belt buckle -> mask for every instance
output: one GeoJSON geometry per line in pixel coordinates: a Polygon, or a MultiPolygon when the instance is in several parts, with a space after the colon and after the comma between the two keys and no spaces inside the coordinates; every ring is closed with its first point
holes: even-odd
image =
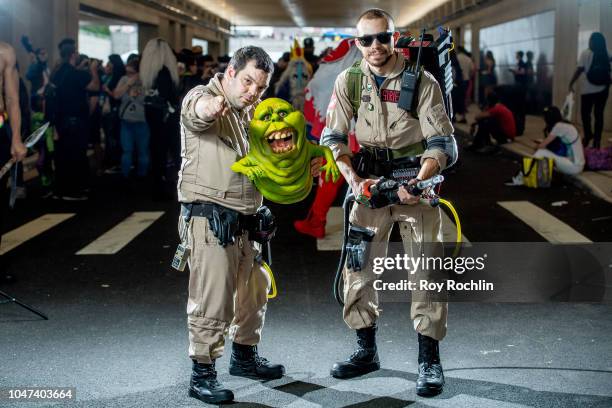
{"type": "Polygon", "coordinates": [[[376,160],[379,161],[383,161],[388,162],[392,160],[392,154],[391,149],[385,148],[376,148],[375,152],[376,160]]]}

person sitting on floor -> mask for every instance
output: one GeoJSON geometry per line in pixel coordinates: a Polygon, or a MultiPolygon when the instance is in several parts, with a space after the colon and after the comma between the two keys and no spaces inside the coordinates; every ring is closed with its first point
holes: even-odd
{"type": "Polygon", "coordinates": [[[545,138],[538,146],[536,151],[533,157],[540,158],[552,158],[558,171],[565,174],[574,175],[582,172],[585,164],[585,160],[583,148],[578,131],[570,122],[563,120],[560,110],[556,106],[551,106],[544,109],[544,118],[546,125],[544,130],[545,138]]]}
{"type": "Polygon", "coordinates": [[[516,126],[513,113],[501,102],[496,94],[492,92],[488,95],[487,102],[487,109],[479,113],[475,118],[476,122],[471,125],[471,133],[474,137],[473,143],[467,148],[481,153],[489,153],[495,150],[492,146],[491,137],[495,139],[498,145],[504,144],[513,139],[516,135],[516,126]]]}

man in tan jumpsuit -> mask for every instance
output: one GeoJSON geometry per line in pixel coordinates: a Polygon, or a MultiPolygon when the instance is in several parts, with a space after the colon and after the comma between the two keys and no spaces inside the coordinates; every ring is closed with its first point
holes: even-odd
{"type": "MultiPolygon", "coordinates": [[[[14,49],[8,44],[0,41],[0,167],[2,166],[12,158],[15,162],[19,162],[25,158],[27,150],[21,139],[21,114],[19,100],[19,77],[16,68],[16,57],[14,49]]],[[[2,225],[2,221],[8,207],[7,180],[10,174],[8,173],[0,179],[0,228],[2,225]]],[[[12,276],[6,274],[5,267],[1,256],[0,259],[0,283],[13,281],[12,276]]]]}
{"type": "MultiPolygon", "coordinates": [[[[447,156],[443,150],[423,147],[423,140],[436,136],[451,136],[453,128],[445,112],[441,90],[434,77],[427,72],[423,72],[418,91],[417,120],[411,113],[398,106],[402,74],[407,66],[401,53],[395,52],[393,46],[394,21],[385,11],[372,9],[363,13],[357,24],[359,36],[355,41],[363,56],[361,63],[361,99],[356,115],[349,91],[349,70],[345,70],[336,80],[333,96],[328,109],[326,126],[320,143],[332,148],[340,170],[357,197],[381,176],[389,178],[389,174],[377,174],[371,168],[380,167],[396,159],[413,160],[416,165],[417,179],[423,180],[431,177],[446,167],[447,156]],[[363,149],[371,153],[370,171],[365,175],[358,175],[351,161],[352,154],[348,146],[347,137],[353,117],[356,116],[356,138],[363,149]]],[[[350,223],[370,230],[375,233],[371,246],[369,259],[386,256],[386,247],[393,223],[398,221],[406,253],[410,256],[419,256],[423,243],[432,243],[429,255],[441,255],[441,228],[440,209],[422,204],[402,186],[397,194],[402,204],[373,209],[355,202],[350,215],[350,223]]],[[[351,378],[379,369],[380,365],[375,342],[376,322],[379,315],[378,295],[372,284],[377,277],[369,264],[360,271],[344,268],[344,320],[349,327],[357,331],[358,349],[348,360],[334,364],[330,374],[337,378],[351,378]]],[[[438,342],[446,335],[447,302],[432,301],[427,293],[413,293],[411,315],[419,342],[419,374],[416,391],[420,395],[434,395],[442,391],[444,379],[439,359],[438,342]]],[[[423,278],[424,271],[419,271],[418,277],[423,278]]]]}
{"type": "MultiPolygon", "coordinates": [[[[247,129],[257,102],[268,86],[273,69],[273,62],[265,51],[257,47],[245,47],[235,52],[225,73],[214,76],[208,85],[195,87],[184,98],[181,116],[182,163],[179,175],[178,186],[179,200],[182,204],[179,231],[183,245],[189,248],[188,261],[190,271],[188,304],[189,356],[194,361],[189,395],[209,403],[230,402],[234,394],[216,381],[215,360],[223,354],[225,334],[233,340],[229,374],[258,379],[273,379],[282,377],[285,368],[281,365],[272,364],[258,355],[257,348],[264,322],[270,279],[267,273],[255,259],[261,251],[260,245],[249,238],[248,226],[255,214],[261,214],[262,197],[245,175],[230,171],[230,167],[234,162],[247,154],[249,147],[247,129]]],[[[310,162],[313,175],[318,174],[322,161],[317,159],[310,162]]]]}

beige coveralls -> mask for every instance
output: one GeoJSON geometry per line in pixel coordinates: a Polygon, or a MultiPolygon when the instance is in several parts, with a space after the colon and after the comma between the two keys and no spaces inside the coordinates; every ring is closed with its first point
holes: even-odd
{"type": "MultiPolygon", "coordinates": [[[[179,219],[179,234],[186,239],[191,249],[188,261],[190,272],[187,310],[189,334],[189,356],[201,363],[209,363],[222,355],[225,335],[229,332],[231,340],[244,345],[256,345],[260,340],[264,320],[270,283],[269,276],[254,259],[259,249],[259,245],[249,240],[246,232],[240,236],[235,244],[222,247],[214,236],[205,217],[193,217],[188,225],[182,215],[179,219]]],[[[253,107],[238,112],[232,108],[228,114],[212,122],[206,122],[198,118],[194,112],[197,99],[224,95],[221,85],[222,74],[217,74],[207,86],[197,86],[185,96],[181,113],[181,126],[182,164],[179,172],[178,187],[179,201],[183,203],[212,202],[247,215],[254,214],[262,203],[262,197],[247,177],[229,170],[231,165],[246,154],[248,150],[247,128],[252,117],[253,107]]]]}
{"type": "MultiPolygon", "coordinates": [[[[433,136],[452,135],[453,127],[444,109],[442,93],[434,77],[426,71],[422,77],[419,89],[418,120],[397,105],[405,61],[401,53],[395,53],[398,57],[392,71],[378,89],[374,78],[365,60],[361,61],[362,79],[362,97],[355,126],[356,137],[361,146],[399,149],[433,136]]],[[[419,256],[423,243],[438,243],[427,247],[428,255],[442,255],[442,244],[440,209],[423,204],[411,205],[395,205],[375,210],[355,202],[350,215],[351,224],[369,228],[375,232],[369,259],[386,256],[386,247],[393,223],[398,221],[405,251],[409,255],[419,256]]],[[[373,282],[380,278],[372,272],[371,261],[368,266],[358,273],[344,267],[344,320],[351,329],[358,329],[373,326],[379,315],[378,293],[373,287],[373,282]]],[[[411,316],[415,330],[424,335],[440,340],[446,335],[447,302],[432,301],[428,292],[413,293],[411,316]]],[[[324,134],[330,132],[338,136],[348,135],[353,116],[353,107],[350,101],[347,83],[348,69],[340,74],[336,80],[333,95],[328,109],[324,134]]],[[[427,157],[436,160],[442,170],[446,165],[446,156],[441,150],[426,150],[421,159],[421,164],[427,157]]],[[[346,143],[337,142],[330,145],[336,159],[343,155],[353,156],[346,143]]],[[[416,276],[421,279],[427,279],[430,273],[426,271],[419,271],[416,276]]]]}

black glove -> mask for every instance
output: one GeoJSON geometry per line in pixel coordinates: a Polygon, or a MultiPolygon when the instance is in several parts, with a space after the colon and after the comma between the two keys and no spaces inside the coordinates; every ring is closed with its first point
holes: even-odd
{"type": "Polygon", "coordinates": [[[266,206],[261,206],[251,218],[251,225],[246,226],[249,231],[249,239],[263,244],[267,243],[273,238],[277,229],[275,218],[270,209],[266,206]]]}
{"type": "Polygon", "coordinates": [[[224,247],[235,242],[235,236],[239,228],[239,212],[218,206],[214,206],[212,213],[208,218],[211,229],[214,235],[218,240],[220,245],[224,247]]]}
{"type": "Polygon", "coordinates": [[[369,201],[369,206],[372,208],[380,208],[394,204],[398,204],[400,200],[397,194],[400,184],[394,180],[387,179],[383,177],[374,185],[370,187],[371,197],[369,201]]]}

